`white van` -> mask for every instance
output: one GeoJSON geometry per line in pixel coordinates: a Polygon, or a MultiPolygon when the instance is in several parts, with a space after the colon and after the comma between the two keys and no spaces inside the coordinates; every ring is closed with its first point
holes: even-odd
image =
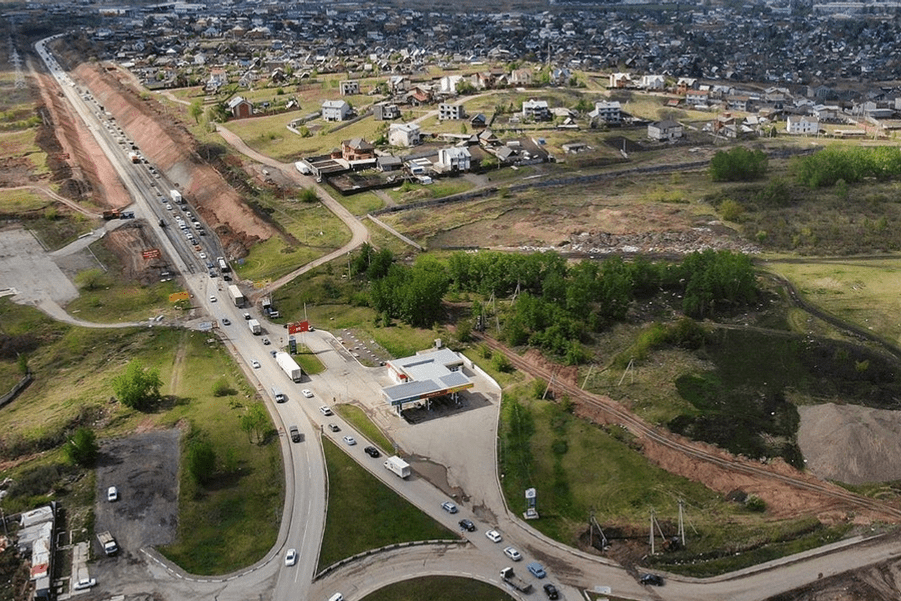
{"type": "Polygon", "coordinates": [[[343,595],[340,593],[336,593],[331,597],[330,597],[328,601],[344,601],[343,595]]]}

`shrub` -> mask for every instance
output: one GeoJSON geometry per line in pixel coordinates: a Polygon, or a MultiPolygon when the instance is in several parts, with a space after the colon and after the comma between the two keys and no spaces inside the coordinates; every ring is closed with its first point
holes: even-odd
{"type": "Polygon", "coordinates": [[[69,460],[73,463],[82,466],[89,466],[93,464],[96,458],[99,448],[95,434],[90,428],[79,428],[75,432],[67,441],[64,450],[69,460]]]}
{"type": "Polygon", "coordinates": [[[727,221],[739,222],[744,212],[744,207],[739,203],[731,199],[726,199],[719,204],[718,211],[721,218],[727,221]]]}
{"type": "Polygon", "coordinates": [[[222,377],[217,380],[213,385],[212,392],[215,397],[219,397],[228,396],[236,394],[236,391],[234,390],[226,379],[227,378],[222,377]]]}

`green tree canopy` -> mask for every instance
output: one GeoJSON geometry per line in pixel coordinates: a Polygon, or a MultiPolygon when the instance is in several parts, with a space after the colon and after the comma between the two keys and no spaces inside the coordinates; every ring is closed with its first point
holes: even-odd
{"type": "Polygon", "coordinates": [[[155,401],[160,398],[160,389],[162,385],[158,369],[146,369],[136,358],[129,363],[124,373],[114,378],[112,384],[117,398],[128,407],[140,410],[145,410],[155,401]]]}
{"type": "Polygon", "coordinates": [[[711,160],[709,169],[713,181],[748,181],[761,178],[766,174],[768,167],[768,158],[762,150],[750,150],[739,146],[726,151],[718,151],[711,160]]]}
{"type": "Polygon", "coordinates": [[[204,440],[193,440],[189,446],[187,454],[188,471],[198,483],[203,484],[210,481],[215,474],[216,462],[216,454],[211,442],[204,440]]]}
{"type": "Polygon", "coordinates": [[[92,466],[95,460],[99,449],[95,433],[90,428],[79,428],[73,434],[65,443],[64,451],[70,461],[78,465],[85,466],[92,466]]]}

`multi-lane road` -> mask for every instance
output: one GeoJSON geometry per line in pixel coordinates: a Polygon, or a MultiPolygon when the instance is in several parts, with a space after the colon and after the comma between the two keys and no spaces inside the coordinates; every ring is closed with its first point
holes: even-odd
{"type": "Polygon", "coordinates": [[[87,87],[72,80],[50,55],[45,40],[35,46],[77,114],[87,124],[133,198],[133,211],[152,227],[174,269],[181,273],[196,302],[217,322],[226,344],[265,399],[276,425],[284,433],[296,425],[304,440],[294,444],[287,435],[280,438],[285,459],[286,500],[277,544],[264,559],[240,573],[218,578],[193,578],[148,551],[142,570],[111,593],[156,592],[168,599],[327,599],[337,590],[353,601],[388,583],[417,575],[448,574],[472,577],[500,586],[499,569],[511,563],[501,550],[511,544],[526,557],[516,571],[539,589],[528,598],[541,598],[540,585],[550,580],[562,588],[563,599],[581,599],[580,590],[609,585],[618,596],[637,599],[733,599],[737,601],[762,599],[829,575],[899,555],[901,544],[888,540],[854,546],[844,545],[841,551],[821,551],[706,582],[673,577],[660,590],[639,585],[634,575],[609,561],[568,548],[541,535],[519,517],[522,508],[507,506],[500,489],[495,456],[500,391],[489,378],[478,375],[480,402],[467,411],[412,426],[396,418],[379,402],[381,386],[390,383],[383,369],[363,367],[333,334],[317,330],[303,334],[303,341],[322,362],[327,370],[298,384],[289,381],[269,352],[286,344],[286,330],[268,322],[254,310],[233,305],[220,274],[210,277],[206,262],[220,255],[215,235],[198,236],[199,251],[174,223],[174,215],[185,211],[166,208],[168,190],[176,188],[146,162],[134,163],[127,157],[132,148],[127,136],[96,103],[87,87]],[[319,436],[330,437],[375,476],[456,533],[460,518],[473,520],[476,532],[461,532],[462,543],[428,545],[385,551],[352,561],[315,580],[326,509],[326,471],[319,436]],[[319,407],[350,399],[369,405],[375,420],[408,452],[428,459],[444,477],[399,479],[363,452],[365,438],[337,416],[325,417],[319,407]],[[548,569],[548,579],[540,581],[527,574],[524,564],[539,559],[548,569]],[[247,326],[245,310],[264,324],[265,331],[255,336],[247,326]],[[440,507],[456,491],[460,512],[451,516],[440,507]],[[296,566],[284,566],[284,551],[295,547],[300,554],[296,566]],[[496,527],[504,538],[499,544],[486,539],[485,531],[496,527]],[[274,403],[273,386],[289,396],[286,403],[274,403]],[[360,444],[350,447],[341,441],[344,435],[354,436],[360,444]],[[342,430],[332,433],[326,426],[335,422],[342,430]],[[304,388],[312,391],[311,399],[300,394],[304,388]]]}

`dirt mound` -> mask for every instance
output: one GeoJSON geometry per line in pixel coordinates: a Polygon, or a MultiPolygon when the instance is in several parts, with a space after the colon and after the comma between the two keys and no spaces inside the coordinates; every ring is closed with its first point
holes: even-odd
{"type": "Polygon", "coordinates": [[[127,74],[113,67],[105,68],[92,63],[81,63],[73,68],[77,78],[85,82],[104,109],[112,114],[121,128],[138,146],[143,154],[178,187],[221,238],[222,244],[230,258],[243,257],[254,242],[267,239],[277,232],[246,205],[237,191],[211,166],[199,157],[195,140],[161,104],[138,95],[130,85],[127,74]]]}
{"type": "Polygon", "coordinates": [[[854,405],[826,404],[813,406],[802,406],[798,408],[801,420],[797,436],[798,443],[807,463],[807,469],[821,478],[852,484],[901,480],[901,465],[885,459],[901,456],[901,412],[875,409],[854,405]]]}
{"type": "Polygon", "coordinates": [[[143,252],[155,248],[154,238],[148,236],[141,222],[137,221],[118,228],[108,233],[104,238],[104,246],[116,255],[122,263],[121,270],[123,279],[130,281],[139,281],[145,286],[159,281],[160,271],[166,267],[165,259],[159,258],[144,258],[143,252]]]}

